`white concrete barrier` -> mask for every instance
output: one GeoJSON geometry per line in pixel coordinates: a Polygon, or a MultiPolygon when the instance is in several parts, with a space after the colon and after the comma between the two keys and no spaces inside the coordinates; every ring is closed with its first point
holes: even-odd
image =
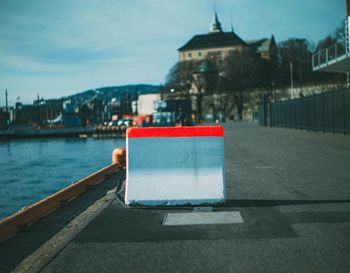
{"type": "Polygon", "coordinates": [[[219,203],[224,201],[225,195],[224,170],[224,130],[222,126],[197,126],[193,127],[165,127],[143,128],[128,128],[126,137],[127,145],[127,172],[125,202],[128,205],[144,205],[148,206],[179,205],[189,204],[193,205],[219,203]]]}

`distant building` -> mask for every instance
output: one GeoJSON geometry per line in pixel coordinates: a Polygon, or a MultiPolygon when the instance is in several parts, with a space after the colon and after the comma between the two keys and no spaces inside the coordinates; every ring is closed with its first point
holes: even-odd
{"type": "Polygon", "coordinates": [[[43,106],[42,104],[43,110],[42,117],[44,121],[48,120],[52,120],[55,119],[60,115],[62,111],[63,103],[62,99],[47,99],[49,100],[45,100],[43,106]]]}
{"type": "Polygon", "coordinates": [[[246,41],[246,42],[255,52],[259,54],[261,58],[269,60],[272,58],[273,54],[275,54],[277,49],[275,39],[273,35],[272,34],[271,38],[262,38],[264,39],[246,41]]]}
{"type": "Polygon", "coordinates": [[[155,94],[148,94],[140,95],[138,96],[137,107],[137,111],[138,115],[152,115],[155,111],[155,103],[160,100],[161,97],[159,93],[155,94]]]}
{"type": "Polygon", "coordinates": [[[18,125],[30,125],[39,124],[40,116],[40,106],[32,105],[25,105],[19,102],[17,102],[15,106],[15,124],[18,125]]]}
{"type": "Polygon", "coordinates": [[[78,113],[76,113],[75,106],[75,105],[72,100],[68,99],[66,99],[63,103],[63,110],[61,116],[61,120],[62,124],[66,127],[78,127],[82,126],[81,118],[80,118],[78,113]]]}
{"type": "Polygon", "coordinates": [[[183,125],[193,125],[192,118],[191,101],[184,99],[166,99],[168,100],[158,101],[155,105],[155,109],[156,111],[153,115],[153,124],[156,126],[175,126],[176,124],[183,125]]]}
{"type": "Polygon", "coordinates": [[[1,109],[0,107],[0,130],[4,130],[8,128],[10,118],[10,114],[5,110],[7,109],[1,109]]]}
{"type": "Polygon", "coordinates": [[[179,61],[188,61],[193,60],[197,61],[206,59],[217,58],[224,58],[233,51],[249,46],[264,59],[270,59],[276,47],[275,39],[273,35],[269,38],[263,38],[258,40],[246,41],[243,40],[234,32],[231,26],[231,31],[227,32],[223,31],[216,12],[215,12],[213,21],[210,27],[209,33],[207,34],[196,35],[192,38],[184,45],[178,49],[179,53],[179,61]]]}
{"type": "Polygon", "coordinates": [[[16,103],[15,110],[14,120],[15,124],[20,125],[40,125],[48,123],[48,121],[53,120],[60,116],[62,111],[62,99],[50,99],[48,100],[41,99],[33,101],[33,104],[25,105],[19,102],[16,103]]]}

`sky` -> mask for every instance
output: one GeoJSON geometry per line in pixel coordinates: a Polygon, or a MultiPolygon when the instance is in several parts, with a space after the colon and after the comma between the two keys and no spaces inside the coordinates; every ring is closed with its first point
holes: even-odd
{"type": "Polygon", "coordinates": [[[38,94],[45,99],[56,98],[99,87],[139,83],[158,84],[164,83],[168,71],[178,60],[177,50],[195,35],[207,33],[212,20],[215,6],[224,31],[229,31],[232,22],[235,32],[244,40],[258,39],[274,35],[277,43],[291,37],[306,38],[315,43],[326,36],[339,26],[345,17],[345,0],[175,0],[6,0],[0,0],[0,106],[5,104],[5,89],[8,90],[9,105],[13,105],[18,99],[24,103],[32,103],[38,94]]]}

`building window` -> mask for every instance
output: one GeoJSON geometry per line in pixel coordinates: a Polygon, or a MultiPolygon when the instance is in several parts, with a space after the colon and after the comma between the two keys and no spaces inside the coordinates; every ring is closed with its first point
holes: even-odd
{"type": "Polygon", "coordinates": [[[198,57],[201,57],[202,55],[202,53],[200,52],[198,52],[198,57]]]}
{"type": "Polygon", "coordinates": [[[188,58],[191,58],[192,57],[192,53],[190,51],[188,54],[188,58]]]}
{"type": "Polygon", "coordinates": [[[222,51],[210,51],[212,52],[208,52],[208,57],[210,58],[214,58],[218,59],[222,57],[222,51]]]}

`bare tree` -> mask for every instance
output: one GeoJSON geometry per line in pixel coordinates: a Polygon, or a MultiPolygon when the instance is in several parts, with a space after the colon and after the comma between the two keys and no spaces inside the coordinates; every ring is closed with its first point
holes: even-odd
{"type": "Polygon", "coordinates": [[[198,65],[198,62],[192,61],[183,61],[181,62],[177,62],[170,70],[166,78],[166,82],[164,88],[166,90],[170,90],[172,89],[176,91],[176,96],[180,95],[188,99],[190,98],[190,93],[191,87],[195,81],[194,73],[198,65]]]}
{"type": "Polygon", "coordinates": [[[239,51],[235,51],[228,55],[223,64],[223,70],[220,79],[220,88],[222,91],[231,95],[237,110],[239,120],[243,119],[244,104],[251,99],[251,91],[258,86],[262,85],[262,62],[259,56],[253,51],[247,47],[239,51]]]}
{"type": "Polygon", "coordinates": [[[332,35],[328,35],[328,36],[318,42],[316,49],[318,50],[322,50],[334,45],[337,43],[337,39],[333,36],[332,35]]]}
{"type": "Polygon", "coordinates": [[[198,62],[194,61],[185,61],[176,63],[169,72],[166,79],[165,90],[170,90],[175,91],[172,93],[167,91],[168,97],[181,97],[195,102],[197,111],[197,121],[202,121],[202,109],[203,97],[209,94],[213,94],[217,85],[216,83],[217,73],[216,67],[208,60],[198,62]]]}
{"type": "Polygon", "coordinates": [[[346,35],[345,31],[346,27],[346,20],[342,20],[341,24],[337,27],[333,34],[335,38],[338,41],[336,42],[344,41],[346,39],[346,35]]]}
{"type": "Polygon", "coordinates": [[[279,59],[279,80],[282,85],[290,85],[290,65],[292,62],[293,68],[293,74],[294,82],[301,85],[313,81],[313,74],[311,61],[312,57],[312,53],[310,49],[310,44],[308,40],[295,38],[291,38],[287,40],[280,43],[278,47],[279,59]]]}

